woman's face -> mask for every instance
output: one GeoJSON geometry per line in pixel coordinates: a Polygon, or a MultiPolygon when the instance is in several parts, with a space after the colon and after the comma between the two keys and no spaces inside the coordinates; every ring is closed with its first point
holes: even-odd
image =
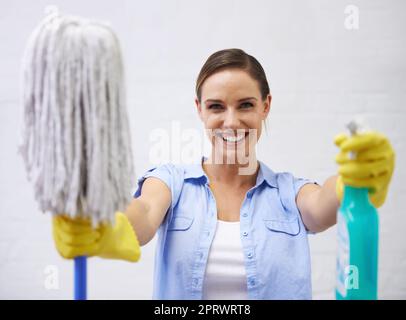
{"type": "Polygon", "coordinates": [[[261,134],[262,128],[262,121],[266,119],[270,109],[271,97],[269,94],[263,102],[261,95],[258,82],[251,77],[247,72],[239,69],[227,69],[218,72],[208,77],[204,82],[201,88],[201,102],[196,98],[195,102],[198,109],[199,117],[203,121],[206,131],[216,153],[216,156],[223,155],[219,158],[221,159],[225,156],[233,158],[238,155],[248,156],[250,151],[256,144],[261,134]]]}

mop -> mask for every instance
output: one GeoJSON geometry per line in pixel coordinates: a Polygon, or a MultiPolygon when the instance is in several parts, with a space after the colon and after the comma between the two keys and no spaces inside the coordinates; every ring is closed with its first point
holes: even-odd
{"type": "MultiPolygon", "coordinates": [[[[106,23],[60,14],[56,8],[46,8],[46,16],[34,30],[29,39],[23,58],[23,85],[22,89],[24,112],[24,126],[23,141],[20,148],[28,178],[34,185],[34,195],[41,211],[55,215],[62,214],[74,218],[81,217],[90,219],[94,228],[101,223],[113,223],[115,212],[124,210],[131,199],[131,186],[134,177],[133,162],[128,118],[125,104],[124,73],[119,41],[111,27],[106,23]]],[[[75,262],[75,299],[86,299],[86,257],[76,257],[75,262]]]]}

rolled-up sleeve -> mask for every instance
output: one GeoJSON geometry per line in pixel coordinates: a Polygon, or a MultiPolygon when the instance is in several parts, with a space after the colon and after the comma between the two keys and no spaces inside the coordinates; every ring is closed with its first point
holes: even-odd
{"type": "Polygon", "coordinates": [[[171,204],[170,209],[172,210],[177,203],[182,189],[184,177],[184,172],[181,168],[177,167],[172,164],[168,163],[163,165],[155,166],[146,171],[137,181],[137,189],[134,194],[134,198],[138,198],[141,194],[143,184],[146,179],[150,177],[154,177],[159,179],[167,185],[171,193],[171,204]]]}

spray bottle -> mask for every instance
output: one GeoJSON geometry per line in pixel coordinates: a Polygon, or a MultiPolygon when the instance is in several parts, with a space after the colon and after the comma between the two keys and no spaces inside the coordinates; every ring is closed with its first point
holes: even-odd
{"type": "MultiPolygon", "coordinates": [[[[358,188],[345,185],[341,205],[338,211],[337,218],[338,242],[336,292],[336,300],[377,300],[377,286],[379,221],[377,211],[374,206],[370,203],[368,193],[368,188],[358,188]]],[[[351,121],[347,126],[353,136],[358,133],[363,129],[358,121],[351,121]]],[[[356,155],[350,155],[351,158],[356,155]]]]}

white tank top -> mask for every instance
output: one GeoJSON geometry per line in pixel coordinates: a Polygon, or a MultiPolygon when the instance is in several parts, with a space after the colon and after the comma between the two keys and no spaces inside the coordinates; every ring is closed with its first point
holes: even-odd
{"type": "Polygon", "coordinates": [[[203,284],[203,300],[226,300],[230,299],[235,300],[248,300],[246,272],[240,234],[240,222],[229,222],[218,220],[216,231],[209,253],[203,284]]]}

